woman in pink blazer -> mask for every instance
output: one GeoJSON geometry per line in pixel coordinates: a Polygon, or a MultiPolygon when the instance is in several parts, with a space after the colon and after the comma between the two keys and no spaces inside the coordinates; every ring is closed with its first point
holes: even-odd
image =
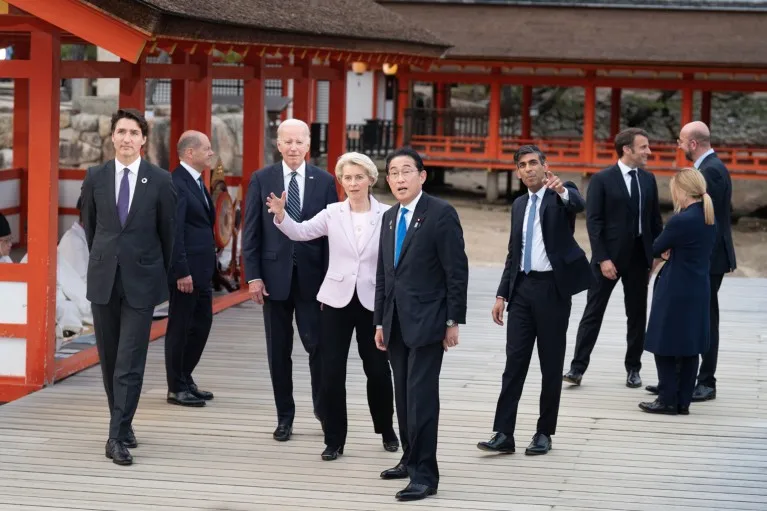
{"type": "Polygon", "coordinates": [[[381,434],[384,448],[395,453],[399,448],[399,442],[392,426],[393,414],[393,395],[391,373],[386,353],[377,349],[374,341],[375,331],[373,316],[376,272],[382,216],[389,206],[379,203],[369,192],[377,179],[378,171],[374,163],[365,154],[345,153],[337,162],[335,173],[347,196],[345,201],[332,204],[311,219],[300,223],[291,218],[291,205],[286,203],[286,193],[278,198],[273,194],[266,200],[278,229],[293,241],[305,241],[327,236],[329,247],[329,267],[316,299],[322,303],[322,338],[320,349],[322,382],[320,401],[323,407],[323,424],[326,448],[322,454],[322,460],[334,460],[343,453],[347,433],[346,382],[347,359],[353,330],[356,330],[358,350],[367,379],[367,398],[376,433],[381,434]]]}

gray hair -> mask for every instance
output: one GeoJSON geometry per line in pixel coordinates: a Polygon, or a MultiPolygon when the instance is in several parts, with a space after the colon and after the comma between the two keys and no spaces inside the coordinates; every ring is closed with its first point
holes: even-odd
{"type": "Polygon", "coordinates": [[[339,182],[341,182],[343,175],[343,170],[346,165],[355,165],[362,168],[372,180],[371,187],[377,182],[379,172],[377,167],[373,161],[367,156],[363,154],[355,152],[349,152],[344,154],[339,158],[335,167],[335,175],[339,182]]]}
{"type": "Polygon", "coordinates": [[[198,131],[190,130],[183,133],[179,139],[177,146],[177,150],[179,157],[182,157],[185,151],[190,148],[195,149],[199,148],[202,145],[203,141],[202,137],[204,134],[198,131]]]}
{"type": "Polygon", "coordinates": [[[302,127],[304,131],[307,138],[310,138],[311,132],[309,126],[303,121],[299,119],[292,118],[284,121],[280,123],[277,129],[277,136],[279,140],[279,138],[285,128],[293,126],[298,126],[302,127]]]}

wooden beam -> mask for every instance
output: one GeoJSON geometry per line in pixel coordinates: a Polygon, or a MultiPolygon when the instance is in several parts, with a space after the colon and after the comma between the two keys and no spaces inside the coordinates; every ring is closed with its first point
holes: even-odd
{"type": "MultiPolygon", "coordinates": [[[[27,15],[21,15],[4,13],[0,12],[0,32],[7,33],[14,33],[25,34],[38,30],[52,32],[60,31],[57,27],[35,17],[27,15]]],[[[0,1],[0,6],[3,4],[0,1]]]]}
{"type": "MultiPolygon", "coordinates": [[[[346,76],[344,72],[343,78],[329,82],[329,102],[330,106],[328,114],[327,137],[327,170],[335,176],[335,165],[337,161],[346,151],[346,91],[346,76]]],[[[341,201],[345,196],[340,183],[336,182],[337,191],[341,201]]],[[[337,62],[332,64],[341,70],[345,69],[345,64],[337,62]]]]}
{"type": "MultiPolygon", "coordinates": [[[[28,226],[28,173],[30,126],[29,106],[30,98],[29,79],[16,79],[14,83],[13,141],[13,165],[20,170],[20,192],[19,241],[20,246],[27,246],[28,226]]],[[[30,58],[30,45],[29,40],[15,45],[14,52],[14,58],[26,59],[30,58]]]]}
{"type": "Polygon", "coordinates": [[[337,80],[341,79],[346,72],[342,70],[337,68],[325,66],[312,66],[310,69],[309,76],[316,81],[330,81],[337,80]]]}
{"type": "Polygon", "coordinates": [[[124,61],[61,61],[61,78],[109,78],[126,79],[130,78],[131,68],[131,62],[124,61]]]}
{"type": "Polygon", "coordinates": [[[0,60],[0,77],[4,78],[19,79],[28,78],[32,72],[32,63],[27,60],[0,60]]]}
{"type": "Polygon", "coordinates": [[[0,282],[26,282],[29,274],[27,264],[13,263],[2,263],[0,266],[0,282]]]}
{"type": "Polygon", "coordinates": [[[402,66],[402,69],[396,79],[397,87],[395,118],[396,142],[396,147],[402,147],[405,142],[405,135],[406,127],[405,123],[406,111],[410,106],[410,102],[411,82],[412,76],[405,71],[406,66],[402,66]]]}
{"type": "Polygon", "coordinates": [[[521,128],[521,138],[526,139],[532,138],[531,131],[531,127],[532,127],[530,111],[532,106],[532,86],[526,85],[522,87],[522,104],[521,111],[522,115],[521,128]]]}
{"type": "Polygon", "coordinates": [[[614,138],[620,130],[621,118],[621,100],[622,88],[611,88],[611,101],[610,106],[611,110],[610,131],[610,139],[614,138]]]}
{"type": "MultiPolygon", "coordinates": [[[[180,161],[178,153],[176,149],[176,145],[182,134],[187,128],[188,124],[188,109],[187,96],[188,82],[184,79],[171,79],[171,95],[170,99],[171,105],[170,119],[169,166],[171,171],[177,167],[180,161]]],[[[179,51],[172,54],[171,57],[174,65],[187,65],[189,60],[188,53],[179,51]]],[[[195,66],[198,76],[199,74],[199,66],[195,66]]]]}
{"type": "MultiPolygon", "coordinates": [[[[208,53],[197,52],[189,56],[189,62],[198,67],[200,75],[197,79],[187,81],[186,103],[188,124],[186,128],[196,130],[208,135],[213,143],[213,136],[211,127],[212,105],[212,79],[213,57],[208,53]]],[[[210,183],[210,169],[205,169],[202,176],[207,187],[210,183]]]]}
{"type": "Polygon", "coordinates": [[[581,157],[582,161],[589,163],[593,161],[595,153],[595,133],[596,111],[596,86],[592,83],[585,86],[584,116],[583,127],[583,139],[581,149],[581,157]]]}
{"type": "MultiPolygon", "coordinates": [[[[496,159],[499,157],[500,147],[500,125],[501,103],[501,84],[499,79],[490,83],[490,90],[488,108],[487,142],[485,155],[487,158],[496,159]]],[[[500,71],[494,69],[494,74],[498,75],[500,71]]]]}
{"type": "Polygon", "coordinates": [[[302,73],[301,69],[295,66],[285,66],[281,67],[269,67],[264,69],[265,77],[267,79],[277,79],[282,80],[297,79],[301,77],[302,73]]]}
{"type": "Polygon", "coordinates": [[[29,258],[27,263],[29,274],[28,295],[26,380],[28,384],[41,385],[52,383],[55,363],[56,254],[58,227],[57,208],[50,205],[58,204],[58,189],[60,62],[60,41],[58,36],[43,32],[32,32],[30,56],[34,66],[34,72],[29,81],[30,102],[29,115],[34,122],[34,134],[29,141],[29,189],[35,191],[29,195],[29,258]]]}
{"type": "Polygon", "coordinates": [[[119,108],[132,108],[137,110],[143,114],[146,109],[146,79],[144,73],[145,62],[140,60],[135,64],[125,62],[129,67],[129,71],[128,76],[120,79],[119,90],[119,108]]]}
{"type": "Polygon", "coordinates": [[[305,59],[296,58],[296,65],[301,71],[300,77],[294,79],[293,88],[293,96],[292,100],[293,106],[293,117],[302,120],[308,124],[311,124],[312,116],[311,108],[313,104],[313,82],[309,75],[311,64],[311,59],[303,58],[305,59]]]}
{"type": "Polygon", "coordinates": [[[130,62],[134,63],[138,61],[150,34],[141,31],[128,24],[108,15],[85,3],[77,0],[61,0],[51,1],[29,0],[6,0],[12,5],[65,31],[80,37],[84,40],[101,47],[130,62]]]}
{"type": "Polygon", "coordinates": [[[711,129],[711,111],[712,91],[702,91],[701,104],[701,113],[700,117],[701,121],[705,123],[711,129]]]}

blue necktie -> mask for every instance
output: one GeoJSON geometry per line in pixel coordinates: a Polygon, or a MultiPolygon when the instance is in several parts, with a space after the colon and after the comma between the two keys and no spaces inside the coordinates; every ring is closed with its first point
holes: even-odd
{"type": "Polygon", "coordinates": [[[538,196],[534,194],[531,197],[531,206],[529,212],[523,250],[524,254],[523,269],[526,274],[530,273],[532,265],[532,248],[536,210],[536,204],[538,196]]]}
{"type": "Polygon", "coordinates": [[[203,202],[207,210],[210,207],[204,189],[204,185],[202,180],[202,176],[197,179],[202,194],[203,200],[203,202]]]}
{"type": "Polygon", "coordinates": [[[299,190],[296,178],[297,172],[291,172],[291,179],[289,183],[288,189],[286,210],[288,214],[294,221],[299,222],[301,210],[299,190]]]}
{"type": "Polygon", "coordinates": [[[405,236],[406,236],[407,228],[406,214],[408,213],[408,209],[403,207],[402,206],[401,211],[400,219],[399,221],[396,234],[396,239],[394,261],[395,267],[397,266],[405,236]]]}
{"type": "Polygon", "coordinates": [[[124,168],[123,176],[121,180],[118,195],[117,206],[118,216],[122,227],[124,227],[129,211],[130,198],[129,181],[128,174],[129,176],[129,168],[124,168]]]}

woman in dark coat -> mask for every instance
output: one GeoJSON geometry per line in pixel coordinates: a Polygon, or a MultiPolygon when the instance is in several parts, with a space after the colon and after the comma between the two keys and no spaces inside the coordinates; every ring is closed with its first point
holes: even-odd
{"type": "Polygon", "coordinates": [[[676,214],[667,223],[663,231],[653,243],[654,257],[662,257],[667,261],[654,291],[644,350],[654,354],[659,378],[659,396],[654,402],[643,402],[638,405],[644,412],[668,414],[688,414],[698,368],[698,357],[707,351],[709,343],[709,304],[710,296],[709,275],[710,257],[715,241],[714,209],[711,199],[707,193],[705,180],[698,170],[686,168],[675,175],[670,181],[671,192],[676,214]]]}

